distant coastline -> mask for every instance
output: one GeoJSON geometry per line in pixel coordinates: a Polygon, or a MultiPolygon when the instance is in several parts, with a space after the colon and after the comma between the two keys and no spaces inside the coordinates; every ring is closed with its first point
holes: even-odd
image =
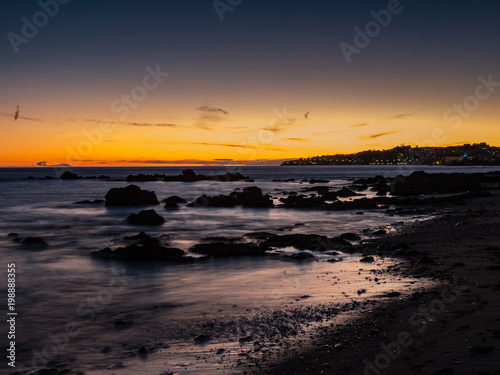
{"type": "Polygon", "coordinates": [[[283,162],[281,166],[331,165],[435,165],[458,166],[500,166],[500,147],[489,146],[486,142],[481,143],[465,144],[459,146],[437,147],[415,147],[403,145],[386,150],[368,150],[351,154],[337,154],[316,156],[305,158],[300,158],[283,162]]]}

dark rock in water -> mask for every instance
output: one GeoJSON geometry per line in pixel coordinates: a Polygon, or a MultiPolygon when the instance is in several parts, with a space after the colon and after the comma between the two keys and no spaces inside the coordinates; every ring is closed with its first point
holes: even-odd
{"type": "Polygon", "coordinates": [[[125,236],[122,240],[128,241],[132,241],[136,243],[151,244],[159,244],[159,240],[151,236],[150,236],[144,232],[140,232],[139,234],[131,236],[125,236]]]}
{"type": "Polygon", "coordinates": [[[142,346],[137,352],[138,355],[141,356],[147,356],[150,352],[150,350],[144,346],[142,346]]]}
{"type": "Polygon", "coordinates": [[[23,244],[28,245],[33,245],[48,246],[46,242],[41,238],[37,237],[28,237],[22,241],[23,244]]]}
{"type": "Polygon", "coordinates": [[[107,248],[90,253],[91,257],[105,259],[119,259],[132,261],[151,262],[149,261],[182,262],[186,262],[194,260],[190,257],[186,257],[184,251],[180,249],[167,247],[158,244],[157,241],[152,241],[145,239],[137,243],[131,244],[124,247],[120,247],[113,251],[109,248],[107,248]]]}
{"type": "Polygon", "coordinates": [[[21,242],[21,238],[17,237],[16,237],[11,241],[16,242],[21,242]]]}
{"type": "Polygon", "coordinates": [[[417,171],[408,176],[398,176],[391,180],[391,187],[394,195],[407,196],[437,193],[463,192],[481,188],[481,182],[493,181],[499,178],[492,175],[481,173],[466,174],[462,173],[441,173],[431,174],[421,171],[417,171]]]}
{"type": "Polygon", "coordinates": [[[367,257],[362,257],[364,258],[360,259],[360,262],[364,262],[369,263],[374,262],[374,258],[371,256],[365,256],[367,257]]]}
{"type": "Polygon", "coordinates": [[[105,201],[100,199],[96,199],[94,200],[89,200],[79,201],[75,203],[77,204],[98,204],[105,203],[105,201]]]}
{"type": "Polygon", "coordinates": [[[118,188],[113,188],[109,190],[105,197],[106,201],[106,205],[111,206],[124,206],[147,205],[152,205],[159,204],[158,200],[155,193],[151,191],[144,190],[139,187],[135,185],[129,185],[129,186],[118,188]]]}
{"type": "Polygon", "coordinates": [[[364,215],[364,212],[356,212],[353,214],[358,215],[364,215]]]}
{"type": "Polygon", "coordinates": [[[64,171],[59,178],[62,179],[68,180],[69,179],[79,179],[79,177],[78,175],[74,173],[69,171],[64,171]]]}
{"type": "Polygon", "coordinates": [[[28,175],[27,180],[34,180],[34,177],[33,176],[29,176],[28,175]]]}
{"type": "Polygon", "coordinates": [[[361,237],[354,233],[351,233],[347,232],[349,233],[344,233],[340,235],[340,238],[351,241],[357,241],[361,239],[361,237]]]}
{"type": "Polygon", "coordinates": [[[208,176],[201,174],[197,174],[191,169],[183,170],[181,174],[176,176],[156,175],[140,175],[134,176],[132,175],[127,177],[127,181],[156,181],[160,180],[167,181],[173,181],[192,182],[208,180],[212,180],[224,182],[236,181],[245,180],[250,180],[249,176],[244,176],[238,172],[234,173],[227,173],[223,175],[208,176]]]}
{"type": "Polygon", "coordinates": [[[263,255],[266,253],[267,247],[253,244],[224,243],[220,242],[216,242],[217,243],[197,244],[189,249],[191,252],[217,258],[226,257],[254,256],[263,255]]]}
{"type": "Polygon", "coordinates": [[[290,259],[299,260],[314,260],[315,258],[316,257],[312,254],[308,252],[298,252],[300,253],[293,254],[289,256],[290,259]]]}
{"type": "Polygon", "coordinates": [[[419,263],[424,264],[431,264],[435,262],[435,260],[429,257],[424,255],[420,260],[419,263]]]}
{"type": "Polygon", "coordinates": [[[387,231],[383,229],[382,229],[372,232],[372,235],[379,236],[387,234],[387,231]]]}
{"type": "Polygon", "coordinates": [[[243,337],[239,338],[239,343],[242,344],[249,342],[253,340],[253,337],[251,336],[245,336],[247,337],[243,337]]]}
{"type": "Polygon", "coordinates": [[[165,222],[165,220],[163,217],[156,213],[156,211],[152,209],[148,210],[142,210],[137,214],[132,213],[127,219],[128,222],[132,224],[149,225],[159,225],[165,222]]]}
{"type": "Polygon", "coordinates": [[[241,191],[234,191],[227,196],[222,195],[216,196],[212,196],[202,195],[193,202],[187,205],[191,207],[233,207],[237,205],[241,205],[245,207],[264,208],[273,206],[273,201],[269,195],[263,195],[261,188],[255,187],[246,187],[241,191]]]}
{"type": "Polygon", "coordinates": [[[346,187],[344,187],[340,190],[335,192],[335,195],[339,197],[344,197],[342,198],[348,197],[359,196],[360,194],[354,192],[346,187]]]}
{"type": "Polygon", "coordinates": [[[45,176],[44,179],[47,180],[52,180],[55,178],[51,176],[45,176]]]}
{"type": "Polygon", "coordinates": [[[177,203],[173,202],[167,201],[164,206],[165,209],[178,209],[179,207],[179,205],[177,203]]]}
{"type": "Polygon", "coordinates": [[[98,179],[109,179],[112,177],[105,175],[101,175],[96,178],[98,179]]]}
{"type": "Polygon", "coordinates": [[[290,179],[283,180],[277,179],[273,179],[272,182],[295,182],[295,179],[294,178],[290,178],[290,179]]]}
{"type": "Polygon", "coordinates": [[[173,195],[175,196],[171,196],[166,198],[161,202],[170,203],[168,202],[177,203],[186,203],[188,202],[184,199],[176,195],[173,195]]]}
{"type": "Polygon", "coordinates": [[[18,235],[18,233],[10,233],[6,236],[9,237],[17,237],[18,235]]]}
{"type": "Polygon", "coordinates": [[[194,338],[194,343],[198,345],[206,343],[209,341],[210,341],[211,337],[209,335],[205,334],[200,334],[194,338]]]}
{"type": "Polygon", "coordinates": [[[330,204],[328,206],[329,209],[338,210],[347,210],[370,209],[376,209],[381,208],[376,202],[371,199],[365,198],[356,199],[349,201],[337,201],[330,204]]]}
{"type": "Polygon", "coordinates": [[[105,346],[101,351],[101,353],[105,354],[109,354],[112,351],[110,347],[109,346],[105,346]]]}
{"type": "Polygon", "coordinates": [[[387,295],[387,297],[397,297],[401,295],[401,293],[394,291],[390,292],[388,292],[387,295]]]}
{"type": "Polygon", "coordinates": [[[287,198],[280,198],[280,202],[282,202],[285,207],[294,208],[304,208],[319,207],[325,205],[325,200],[326,200],[324,196],[317,196],[307,197],[301,194],[299,195],[294,194],[290,194],[287,198]]]}
{"type": "Polygon", "coordinates": [[[329,181],[330,180],[320,179],[313,179],[307,180],[309,179],[304,179],[300,182],[307,182],[311,184],[320,183],[328,183],[329,181]]]}
{"type": "Polygon", "coordinates": [[[128,328],[132,326],[132,321],[128,320],[118,319],[114,321],[114,328],[128,328]]]}
{"type": "Polygon", "coordinates": [[[219,355],[223,354],[225,351],[225,349],[224,348],[220,348],[220,350],[219,348],[216,354],[219,355]]]}
{"type": "Polygon", "coordinates": [[[239,242],[243,239],[240,237],[230,237],[214,236],[210,236],[202,239],[204,241],[208,241],[227,242],[239,242]]]}

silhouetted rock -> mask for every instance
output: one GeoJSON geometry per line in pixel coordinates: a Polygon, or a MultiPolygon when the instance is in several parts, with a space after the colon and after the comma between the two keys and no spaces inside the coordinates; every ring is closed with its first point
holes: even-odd
{"type": "Polygon", "coordinates": [[[189,249],[191,252],[217,258],[226,257],[254,256],[260,255],[264,255],[267,249],[265,246],[258,245],[252,244],[231,243],[215,242],[217,243],[197,244],[189,249]]]}
{"type": "Polygon", "coordinates": [[[315,258],[316,257],[312,254],[308,252],[298,252],[300,253],[293,254],[289,256],[290,259],[297,260],[314,260],[315,258]]]}
{"type": "Polygon", "coordinates": [[[382,236],[388,233],[387,232],[387,231],[383,229],[378,230],[374,231],[373,230],[372,235],[378,236],[382,236]]]}
{"type": "Polygon", "coordinates": [[[340,190],[335,192],[335,195],[339,197],[344,197],[342,198],[348,197],[359,196],[360,194],[354,192],[346,187],[344,187],[340,190]]]}
{"type": "Polygon", "coordinates": [[[374,258],[371,256],[365,256],[367,257],[362,257],[364,258],[360,259],[360,263],[361,262],[369,263],[374,262],[374,258]]]}
{"type": "Polygon", "coordinates": [[[33,176],[29,176],[28,175],[27,180],[34,180],[34,177],[33,176]]]}
{"type": "Polygon", "coordinates": [[[199,345],[209,342],[211,338],[209,335],[205,334],[201,334],[197,336],[196,336],[194,340],[194,343],[198,345],[199,345]]]}
{"type": "Polygon", "coordinates": [[[10,233],[6,236],[9,237],[17,237],[18,235],[18,233],[10,233]]]}
{"type": "Polygon", "coordinates": [[[362,238],[358,235],[354,233],[351,233],[347,232],[349,233],[344,233],[340,235],[340,238],[350,241],[357,241],[361,239],[362,238]]]}
{"type": "Polygon", "coordinates": [[[137,214],[132,213],[127,219],[128,222],[133,224],[152,225],[157,225],[161,224],[165,222],[164,218],[158,214],[152,209],[148,210],[142,210],[137,214]]]}
{"type": "Polygon", "coordinates": [[[184,199],[176,195],[165,198],[161,201],[167,203],[169,202],[176,203],[186,203],[188,202],[184,199]]]}
{"type": "Polygon", "coordinates": [[[165,209],[178,209],[179,207],[179,205],[177,203],[169,201],[167,201],[164,206],[165,209]]]}
{"type": "Polygon", "coordinates": [[[273,201],[269,195],[263,195],[261,188],[255,187],[245,187],[241,192],[237,191],[234,191],[227,196],[222,195],[216,196],[212,196],[202,195],[193,202],[187,205],[191,207],[233,207],[237,205],[241,205],[245,207],[273,207],[273,201]]]}
{"type": "Polygon", "coordinates": [[[166,176],[163,174],[157,174],[151,175],[139,174],[137,175],[131,175],[127,176],[126,181],[129,182],[142,182],[155,181],[159,181],[163,180],[166,176]]]}
{"type": "Polygon", "coordinates": [[[152,261],[177,262],[185,262],[194,260],[190,257],[186,257],[184,251],[180,249],[167,247],[157,244],[152,243],[152,244],[144,242],[144,243],[133,244],[118,248],[114,251],[109,248],[107,248],[97,251],[91,253],[91,257],[105,259],[119,259],[131,261],[137,261],[148,262],[152,261]]]}
{"type": "MultiPolygon", "coordinates": [[[[71,179],[78,179],[79,177],[78,175],[70,171],[66,171],[61,174],[60,179],[68,180],[71,179]]],[[[49,177],[48,175],[47,177],[49,177]]]]}
{"type": "Polygon", "coordinates": [[[113,188],[109,190],[105,197],[106,201],[106,205],[113,206],[125,206],[146,205],[150,205],[159,204],[158,200],[155,193],[151,191],[143,190],[135,185],[129,185],[129,186],[118,188],[113,188]]]}
{"type": "Polygon", "coordinates": [[[77,204],[98,204],[105,203],[105,201],[100,199],[96,199],[94,200],[89,200],[79,201],[75,203],[77,204]]]}
{"type": "Polygon", "coordinates": [[[292,194],[287,197],[279,199],[285,207],[292,208],[306,208],[319,207],[325,205],[325,198],[322,196],[311,196],[307,197],[303,195],[292,195],[292,194]]]}
{"type": "Polygon", "coordinates": [[[47,244],[42,238],[36,237],[28,237],[22,241],[23,244],[28,245],[32,245],[47,246],[47,244]]]}
{"type": "Polygon", "coordinates": [[[193,182],[205,180],[228,181],[232,181],[249,180],[250,178],[239,173],[228,173],[221,175],[208,176],[201,174],[197,174],[191,169],[183,170],[181,174],[176,176],[168,176],[164,174],[160,174],[148,175],[144,174],[132,175],[127,176],[126,181],[131,182],[159,181],[172,181],[193,182]]]}

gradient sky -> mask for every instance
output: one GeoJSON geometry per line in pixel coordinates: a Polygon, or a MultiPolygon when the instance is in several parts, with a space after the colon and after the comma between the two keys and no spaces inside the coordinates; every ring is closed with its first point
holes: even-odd
{"type": "Polygon", "coordinates": [[[500,82],[500,5],[496,2],[402,0],[386,26],[376,32],[371,11],[386,11],[393,1],[304,1],[220,0],[217,4],[238,4],[219,16],[213,0],[111,1],[71,0],[43,25],[44,19],[38,1],[19,0],[1,3],[0,86],[0,166],[30,166],[43,161],[48,164],[99,165],[216,164],[229,161],[251,164],[261,161],[290,158],[388,148],[401,144],[434,146],[485,141],[499,147],[500,83],[478,88],[482,81],[500,82]],[[342,41],[355,47],[355,26],[364,30],[368,23],[373,28],[370,42],[347,60],[340,47],[342,41]],[[33,21],[34,16],[41,25],[36,34],[13,48],[13,33],[22,38],[24,20],[33,21]],[[141,88],[150,68],[170,73],[153,89],[155,80],[146,80],[151,90],[141,88]],[[147,93],[140,101],[122,102],[122,95],[147,93]],[[20,107],[19,118],[14,120],[16,105],[20,107]]]}

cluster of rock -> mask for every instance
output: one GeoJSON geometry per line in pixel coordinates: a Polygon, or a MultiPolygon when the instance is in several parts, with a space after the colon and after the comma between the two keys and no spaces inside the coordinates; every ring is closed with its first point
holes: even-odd
{"type": "Polygon", "coordinates": [[[200,196],[193,202],[187,205],[191,207],[232,207],[240,205],[244,207],[252,207],[261,208],[272,207],[274,206],[273,201],[270,195],[264,195],[261,189],[255,186],[251,187],[246,187],[241,191],[234,191],[228,195],[209,196],[205,195],[200,196]]]}
{"type": "Polygon", "coordinates": [[[130,243],[123,247],[119,247],[113,250],[108,247],[90,254],[92,258],[111,259],[118,259],[130,261],[151,262],[189,262],[194,261],[192,257],[187,256],[183,250],[176,248],[169,247],[168,244],[163,243],[158,239],[141,232],[137,236],[124,237],[124,242],[130,243]]]}
{"type": "Polygon", "coordinates": [[[127,176],[126,181],[129,182],[161,181],[169,181],[192,182],[208,180],[212,180],[216,181],[227,182],[245,180],[251,180],[250,177],[245,176],[238,172],[234,173],[227,173],[223,175],[219,175],[209,176],[201,174],[197,174],[191,169],[187,169],[182,171],[182,173],[176,176],[170,176],[163,174],[146,175],[146,174],[131,175],[127,176]]]}
{"type": "Polygon", "coordinates": [[[125,187],[114,188],[110,189],[105,196],[106,201],[106,205],[111,206],[135,206],[154,205],[159,204],[159,202],[155,193],[156,192],[144,190],[136,185],[129,185],[125,187]]]}

